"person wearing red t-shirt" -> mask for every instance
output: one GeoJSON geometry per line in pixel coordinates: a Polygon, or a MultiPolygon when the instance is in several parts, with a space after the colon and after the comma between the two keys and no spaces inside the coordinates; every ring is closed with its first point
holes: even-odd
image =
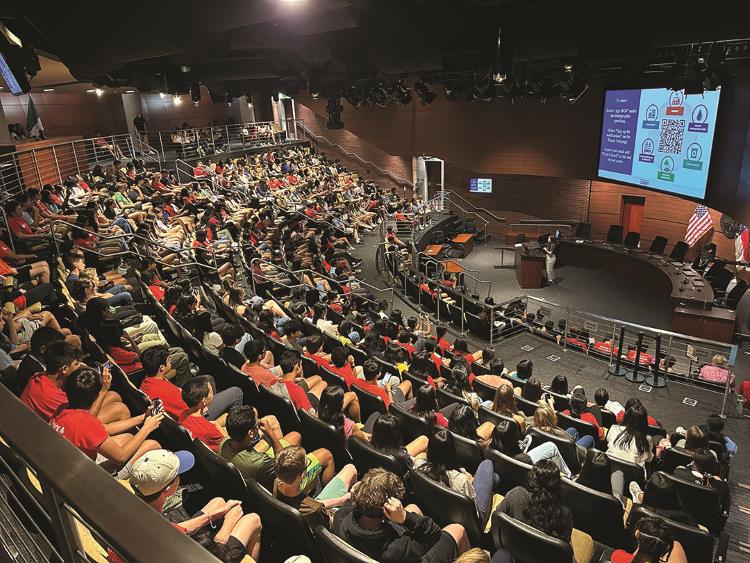
{"type": "Polygon", "coordinates": [[[305,355],[313,360],[318,366],[322,366],[330,370],[332,366],[330,362],[330,355],[326,354],[321,351],[323,343],[322,337],[315,335],[308,337],[305,341],[305,355]]]}
{"type": "Polygon", "coordinates": [[[152,415],[148,412],[136,417],[106,426],[89,411],[104,387],[102,377],[98,371],[85,367],[74,371],[65,379],[64,390],[68,399],[68,405],[53,416],[50,421],[51,427],[93,460],[101,456],[116,466],[122,466],[137,459],[150,450],[160,449],[159,443],[147,437],[159,427],[164,416],[163,411],[152,415]],[[134,434],[124,433],[135,425],[141,423],[141,428],[134,434]]]}
{"type": "Polygon", "coordinates": [[[636,560],[636,555],[639,561],[674,563],[688,563],[688,559],[682,545],[672,537],[670,530],[661,518],[643,518],[638,522],[635,536],[638,545],[636,550],[633,554],[621,549],[615,550],[610,557],[611,563],[630,563],[636,560]]]}
{"type": "Polygon", "coordinates": [[[358,378],[362,379],[362,367],[355,365],[354,359],[349,353],[346,347],[341,346],[334,349],[331,354],[331,364],[329,371],[344,378],[347,390],[358,378]]]}
{"type": "Polygon", "coordinates": [[[179,423],[188,430],[192,437],[198,439],[216,453],[220,444],[227,436],[224,426],[223,421],[210,422],[205,416],[209,405],[214,397],[210,378],[206,376],[196,376],[184,384],[182,391],[182,399],[187,404],[188,408],[182,412],[178,419],[179,423]]]}
{"type": "Polygon", "coordinates": [[[447,326],[443,324],[436,325],[436,336],[433,338],[436,342],[437,346],[440,350],[441,355],[445,355],[445,353],[451,351],[451,346],[445,337],[447,333],[447,326]]]}
{"type": "Polygon", "coordinates": [[[243,346],[243,353],[247,360],[240,370],[253,379],[257,386],[263,385],[270,386],[281,381],[281,379],[271,371],[262,363],[265,356],[265,347],[259,340],[250,340],[243,346]]]}
{"type": "MultiPolygon", "coordinates": [[[[563,411],[564,415],[579,419],[592,425],[596,428],[598,439],[601,440],[604,438],[604,429],[601,428],[595,416],[590,412],[584,412],[587,406],[587,402],[585,397],[575,392],[570,399],[570,408],[563,411]]],[[[585,447],[593,447],[593,443],[590,445],[585,445],[585,447]]]]}
{"type": "MultiPolygon", "coordinates": [[[[44,357],[46,371],[35,374],[27,383],[19,399],[47,422],[63,407],[68,403],[67,396],[62,388],[66,377],[73,372],[84,365],[81,361],[81,351],[65,341],[51,343],[44,357]]],[[[102,390],[92,405],[90,412],[106,425],[131,418],[129,408],[122,403],[119,394],[108,390],[112,379],[108,370],[104,370],[102,390]]]]}
{"type": "Polygon", "coordinates": [[[299,352],[295,350],[287,350],[282,353],[279,363],[279,366],[283,374],[283,381],[290,399],[296,408],[308,411],[318,407],[321,394],[327,386],[326,382],[322,380],[313,386],[309,386],[303,376],[303,370],[299,352]],[[306,388],[303,388],[299,383],[304,383],[306,388]]]}
{"type": "Polygon", "coordinates": [[[40,228],[34,228],[29,225],[22,215],[23,210],[21,204],[16,200],[11,200],[6,206],[7,224],[13,235],[20,241],[25,241],[27,240],[33,244],[36,240],[38,244],[40,238],[48,236],[48,227],[40,228]]]}
{"type": "MultiPolygon", "coordinates": [[[[650,354],[647,353],[645,347],[642,347],[639,359],[639,365],[650,365],[654,363],[654,357],[650,354]]],[[[623,357],[627,360],[633,363],[635,362],[637,354],[636,345],[630,345],[629,344],[627,354],[623,357]]]]}
{"type": "Polygon", "coordinates": [[[436,426],[443,428],[448,428],[448,419],[441,412],[437,410],[436,392],[434,386],[428,383],[418,387],[414,393],[415,403],[410,407],[409,411],[420,417],[425,419],[429,422],[432,420],[436,426]]]}
{"type": "Polygon", "coordinates": [[[386,409],[388,409],[393,401],[400,403],[410,399],[412,388],[411,382],[407,380],[395,385],[393,379],[388,380],[382,388],[378,382],[381,371],[380,365],[375,360],[369,359],[363,364],[363,370],[364,380],[357,379],[353,385],[369,393],[379,397],[383,400],[386,409]]]}
{"type": "Polygon", "coordinates": [[[396,344],[406,350],[410,359],[416,351],[415,346],[411,342],[411,335],[407,330],[402,330],[398,333],[396,344]]]}
{"type": "MultiPolygon", "coordinates": [[[[638,398],[633,397],[628,400],[623,407],[625,408],[616,415],[616,420],[617,424],[621,424],[623,422],[625,413],[629,408],[636,404],[643,406],[641,402],[638,398]]],[[[653,416],[647,415],[648,426],[658,427],[662,426],[653,416]]]]}
{"type": "MultiPolygon", "coordinates": [[[[597,342],[593,345],[593,349],[598,352],[608,355],[612,353],[613,347],[613,342],[610,340],[607,341],[597,342]]],[[[614,345],[614,354],[619,354],[619,349],[614,345]]]]}

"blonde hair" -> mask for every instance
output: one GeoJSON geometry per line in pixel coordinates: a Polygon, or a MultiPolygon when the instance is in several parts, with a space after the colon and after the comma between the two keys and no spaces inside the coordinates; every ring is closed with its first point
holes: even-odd
{"type": "Polygon", "coordinates": [[[727,360],[725,356],[721,354],[717,354],[713,356],[712,361],[713,364],[720,367],[726,367],[727,365],[727,360]]]}
{"type": "Polygon", "coordinates": [[[486,552],[480,548],[472,548],[464,553],[456,559],[455,558],[454,563],[490,563],[490,559],[486,552]]]}
{"type": "Polygon", "coordinates": [[[553,408],[546,404],[541,403],[536,409],[534,415],[534,426],[542,430],[549,428],[553,428],[557,426],[557,415],[553,408]]]}

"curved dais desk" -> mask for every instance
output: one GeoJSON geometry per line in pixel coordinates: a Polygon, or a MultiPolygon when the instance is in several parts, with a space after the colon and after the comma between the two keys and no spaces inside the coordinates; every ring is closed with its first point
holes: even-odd
{"type": "MultiPolygon", "coordinates": [[[[688,264],[674,261],[667,256],[651,254],[644,250],[637,249],[631,250],[619,245],[612,245],[602,242],[577,242],[573,240],[561,240],[557,248],[557,266],[573,266],[606,271],[626,277],[633,285],[646,291],[657,292],[670,300],[673,307],[672,331],[721,342],[731,342],[735,323],[735,311],[712,307],[714,300],[714,292],[709,282],[688,264]]],[[[536,250],[533,254],[542,253],[536,250]]]]}

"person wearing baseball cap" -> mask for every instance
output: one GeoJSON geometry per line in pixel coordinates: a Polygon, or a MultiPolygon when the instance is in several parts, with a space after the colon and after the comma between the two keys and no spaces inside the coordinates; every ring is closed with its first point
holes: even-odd
{"type": "MultiPolygon", "coordinates": [[[[200,534],[194,538],[211,552],[221,556],[224,561],[233,563],[242,561],[246,554],[250,554],[256,561],[259,557],[261,525],[259,516],[254,513],[244,515],[240,500],[225,500],[219,496],[210,501],[193,517],[172,525],[183,533],[191,535],[206,527],[208,534],[200,534]],[[213,531],[218,521],[223,522],[214,535],[213,531]]],[[[190,470],[196,463],[193,454],[187,451],[172,452],[164,449],[149,451],[139,458],[133,465],[130,472],[129,483],[136,495],[158,512],[163,514],[166,499],[178,490],[180,482],[180,475],[190,470]]]]}

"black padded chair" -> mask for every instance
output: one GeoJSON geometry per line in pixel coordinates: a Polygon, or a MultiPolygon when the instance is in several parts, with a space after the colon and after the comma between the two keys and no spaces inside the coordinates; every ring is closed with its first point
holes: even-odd
{"type": "Polygon", "coordinates": [[[602,426],[606,428],[610,428],[612,426],[616,424],[616,417],[614,413],[606,409],[602,408],[600,410],[602,418],[602,426]]]}
{"type": "Polygon", "coordinates": [[[651,246],[650,244],[649,252],[656,254],[663,254],[664,251],[668,242],[668,238],[661,236],[656,236],[652,241],[651,246]]]}
{"type": "Polygon", "coordinates": [[[684,262],[685,257],[689,249],[689,247],[687,243],[683,241],[679,241],[675,243],[675,244],[670,254],[670,259],[675,261],[684,262]]]}
{"type": "Polygon", "coordinates": [[[325,561],[319,549],[312,531],[303,516],[299,511],[275,498],[264,488],[252,479],[247,484],[248,494],[254,511],[258,512],[264,527],[261,560],[269,559],[268,550],[273,553],[273,560],[282,561],[290,557],[304,552],[312,561],[321,563],[325,561]]]}
{"type": "Polygon", "coordinates": [[[352,463],[352,458],[345,446],[342,434],[333,426],[304,410],[298,412],[301,424],[303,440],[304,444],[308,451],[319,448],[324,448],[329,450],[333,457],[337,470],[341,469],[347,464],[352,463]]]}
{"type": "Polygon", "coordinates": [[[596,541],[611,547],[625,547],[623,508],[622,503],[612,495],[588,488],[566,478],[562,478],[560,489],[562,504],[571,508],[576,529],[588,533],[596,541]]]}
{"type": "Polygon", "coordinates": [[[552,442],[556,444],[560,453],[571,471],[577,473],[580,468],[577,451],[577,447],[574,441],[541,430],[535,427],[531,427],[526,434],[532,436],[531,449],[546,442],[552,442]]]}
{"type": "Polygon", "coordinates": [[[331,371],[324,366],[318,366],[319,374],[326,383],[330,386],[340,386],[346,391],[349,389],[343,377],[331,371]]]}
{"type": "Polygon", "coordinates": [[[461,523],[464,527],[472,547],[490,547],[490,537],[484,533],[484,523],[480,522],[475,501],[467,496],[457,492],[429,478],[425,473],[418,471],[412,471],[409,476],[409,482],[415,498],[416,503],[426,514],[430,514],[437,523],[443,526],[453,523],[461,523]]]}
{"type": "Polygon", "coordinates": [[[686,510],[695,517],[699,524],[704,526],[715,535],[723,530],[728,517],[728,512],[721,507],[721,499],[716,489],[685,480],[662,472],[677,488],[679,496],[686,510]]]}
{"type": "Polygon", "coordinates": [[[204,486],[218,496],[231,499],[246,500],[248,495],[245,481],[238,469],[231,463],[218,455],[197,439],[193,439],[193,451],[198,464],[209,477],[204,486]]]}
{"type": "Polygon", "coordinates": [[[503,421],[516,422],[512,417],[495,412],[483,406],[480,406],[478,413],[480,423],[490,422],[494,425],[496,425],[503,421]]]}
{"type": "Polygon", "coordinates": [[[427,420],[413,413],[409,412],[405,406],[394,403],[390,406],[389,412],[398,420],[404,442],[409,442],[422,435],[429,437],[433,430],[427,420]]]}
{"type": "Polygon", "coordinates": [[[377,561],[356,549],[327,529],[322,526],[318,526],[314,532],[319,547],[325,559],[326,563],[377,563],[377,561]]]}
{"type": "Polygon", "coordinates": [[[579,223],[576,227],[575,233],[575,237],[579,239],[590,239],[591,235],[591,223],[579,223]]]}
{"type": "Polygon", "coordinates": [[[576,429],[580,437],[588,435],[594,438],[595,442],[600,442],[599,438],[597,428],[592,424],[580,419],[560,413],[557,414],[558,420],[558,427],[565,429],[572,427],[576,429]]]}
{"type": "Polygon", "coordinates": [[[386,407],[381,397],[377,396],[366,391],[357,385],[352,385],[352,389],[359,399],[361,416],[361,420],[367,420],[373,413],[378,412],[382,414],[388,413],[386,407]]]}
{"type": "Polygon", "coordinates": [[[606,454],[610,461],[611,469],[612,472],[619,470],[623,472],[626,486],[632,481],[637,482],[642,489],[645,488],[645,483],[646,481],[644,469],[636,463],[626,461],[608,454],[606,454]]]}
{"type": "MultiPolygon", "coordinates": [[[[318,365],[313,359],[303,355],[301,356],[301,360],[303,371],[303,376],[306,378],[316,375],[320,375],[318,365]]],[[[306,322],[302,324],[307,324],[306,322]]]]}
{"type": "Polygon", "coordinates": [[[732,310],[736,309],[739,302],[742,297],[748,289],[748,282],[740,279],[732,289],[727,293],[725,297],[716,300],[715,305],[732,310]]]}
{"type": "Polygon", "coordinates": [[[491,527],[493,542],[496,549],[504,548],[512,553],[515,563],[537,563],[542,562],[573,563],[573,550],[569,543],[546,534],[534,528],[503,513],[497,511],[493,514],[491,527]]]}
{"type": "Polygon", "coordinates": [[[528,478],[533,466],[518,460],[494,449],[489,449],[485,451],[485,457],[493,462],[494,471],[500,476],[500,484],[499,489],[502,494],[506,494],[508,491],[517,486],[528,486],[528,478]]]}
{"type": "Polygon", "coordinates": [[[264,384],[259,387],[260,402],[257,408],[262,416],[273,415],[277,418],[283,432],[287,433],[301,430],[301,424],[297,410],[289,398],[277,394],[272,391],[264,384]]]}
{"type": "Polygon", "coordinates": [[[623,243],[626,248],[634,249],[638,247],[640,240],[640,232],[629,231],[626,235],[623,243]]]}
{"type": "Polygon", "coordinates": [[[451,431],[453,436],[456,452],[456,458],[460,466],[464,468],[472,474],[474,474],[478,466],[484,459],[482,449],[479,445],[476,440],[464,437],[451,431]]]}
{"type": "Polygon", "coordinates": [[[440,408],[443,408],[451,404],[455,403],[459,403],[464,405],[471,406],[467,400],[460,396],[451,393],[441,388],[437,388],[436,393],[437,401],[440,408]]]}
{"type": "Polygon", "coordinates": [[[724,296],[728,286],[734,276],[733,272],[725,268],[716,270],[710,280],[710,283],[715,295],[720,296],[724,296]]]}
{"type": "Polygon", "coordinates": [[[188,431],[176,421],[166,415],[157,430],[155,430],[153,438],[157,440],[162,447],[171,451],[177,451],[182,450],[193,451],[193,440],[188,431]]]}
{"type": "Polygon", "coordinates": [[[609,227],[606,240],[610,243],[621,243],[624,229],[622,225],[618,225],[614,224],[609,227]]]}
{"type": "MultiPolygon", "coordinates": [[[[535,412],[538,405],[531,401],[525,399],[517,395],[516,400],[516,404],[518,408],[521,412],[527,416],[533,416],[535,412]]],[[[514,380],[514,386],[517,384],[514,380]]]]}
{"type": "Polygon", "coordinates": [[[362,476],[370,469],[381,467],[402,477],[404,472],[401,465],[395,456],[382,453],[375,449],[369,444],[355,437],[350,437],[348,441],[350,453],[353,459],[359,475],[362,476]]]}
{"type": "Polygon", "coordinates": [[[679,466],[686,466],[692,462],[694,453],[681,447],[673,446],[674,447],[663,449],[661,457],[661,469],[663,472],[671,474],[679,466]]]}
{"type": "MultiPolygon", "coordinates": [[[[487,400],[494,401],[494,397],[497,389],[489,385],[476,378],[475,378],[472,385],[474,392],[476,392],[483,401],[487,400]]],[[[484,368],[480,370],[482,373],[472,370],[475,376],[482,375],[489,372],[488,368],[474,364],[478,368],[484,368]]]]}
{"type": "Polygon", "coordinates": [[[688,563],[703,563],[715,561],[726,561],[725,557],[721,559],[714,559],[714,552],[713,547],[714,539],[711,533],[705,530],[667,519],[639,504],[634,506],[629,516],[627,537],[633,538],[640,518],[661,518],[669,529],[673,539],[680,542],[688,558],[688,563]]]}

